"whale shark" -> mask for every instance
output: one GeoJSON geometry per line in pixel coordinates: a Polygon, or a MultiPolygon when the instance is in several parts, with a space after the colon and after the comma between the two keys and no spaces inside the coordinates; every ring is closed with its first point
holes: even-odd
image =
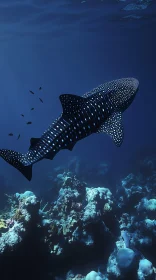
{"type": "Polygon", "coordinates": [[[134,99],[139,87],[139,81],[134,78],[123,78],[104,83],[81,96],[70,94],[61,94],[59,98],[62,105],[62,112],[59,117],[55,120],[41,136],[40,138],[30,138],[30,146],[28,152],[24,154],[12,150],[4,149],[0,149],[0,156],[7,162],[18,170],[30,181],[32,178],[32,165],[44,159],[52,160],[61,149],[67,149],[71,151],[78,141],[94,133],[107,133],[112,139],[118,148],[120,147],[123,141],[124,135],[124,130],[122,122],[122,114],[130,105],[134,99]]]}

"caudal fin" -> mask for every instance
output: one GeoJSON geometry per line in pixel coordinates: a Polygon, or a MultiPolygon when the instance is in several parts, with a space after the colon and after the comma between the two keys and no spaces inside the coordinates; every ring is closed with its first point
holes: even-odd
{"type": "Polygon", "coordinates": [[[17,152],[10,150],[5,149],[1,149],[0,152],[0,156],[7,162],[18,170],[30,181],[32,177],[32,165],[24,165],[24,155],[18,152],[17,152]]]}

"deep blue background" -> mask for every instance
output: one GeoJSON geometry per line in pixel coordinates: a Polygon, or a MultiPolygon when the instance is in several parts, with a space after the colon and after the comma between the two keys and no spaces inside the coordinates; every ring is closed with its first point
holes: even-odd
{"type": "Polygon", "coordinates": [[[48,184],[47,179],[48,174],[57,166],[63,163],[68,164],[68,159],[77,156],[89,163],[109,162],[111,166],[111,177],[118,179],[127,172],[131,172],[131,161],[140,157],[142,153],[148,154],[149,150],[155,153],[156,143],[156,38],[156,5],[152,4],[145,11],[130,11],[126,12],[122,10],[126,2],[117,3],[116,1],[91,1],[83,3],[79,1],[37,1],[20,1],[12,5],[12,1],[0,2],[0,54],[0,127],[1,131],[0,148],[12,149],[23,153],[27,151],[31,137],[39,137],[43,132],[62,111],[58,96],[63,93],[71,93],[81,95],[102,83],[114,79],[132,76],[140,80],[140,89],[133,103],[124,114],[125,139],[121,147],[117,148],[109,137],[101,134],[93,135],[77,143],[72,152],[68,151],[62,151],[55,157],[53,161],[45,160],[33,166],[33,180],[29,182],[14,168],[0,158],[0,174],[6,181],[6,185],[11,186],[18,191],[25,189],[47,188],[48,184]],[[144,16],[142,19],[123,20],[124,16],[132,14],[144,16]],[[7,136],[9,132],[14,132],[14,137],[7,136]],[[34,123],[30,126],[26,125],[27,120],[34,123]],[[29,90],[33,90],[36,95],[30,95],[29,90]],[[43,104],[39,101],[38,96],[44,100],[43,104]],[[17,141],[17,137],[20,132],[21,138],[17,141]],[[21,113],[25,114],[25,118],[20,117],[21,113]],[[30,111],[31,107],[35,107],[35,111],[30,111]],[[42,91],[38,90],[39,86],[43,87],[42,91]]]}

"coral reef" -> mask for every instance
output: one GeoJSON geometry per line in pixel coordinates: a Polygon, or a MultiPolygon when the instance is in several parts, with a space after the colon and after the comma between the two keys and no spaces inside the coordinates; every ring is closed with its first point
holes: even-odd
{"type": "MultiPolygon", "coordinates": [[[[147,279],[155,280],[156,264],[155,258],[156,238],[156,194],[155,190],[156,180],[156,172],[152,160],[148,166],[148,172],[149,176],[140,173],[138,175],[130,174],[125,178],[121,180],[120,185],[114,194],[107,187],[101,186],[91,186],[80,180],[70,172],[65,172],[61,173],[56,177],[59,183],[58,197],[49,204],[42,205],[32,191],[27,191],[23,193],[17,193],[14,195],[8,195],[8,206],[1,212],[0,219],[0,269],[2,266],[5,277],[8,272],[4,271],[4,267],[7,266],[6,256],[20,257],[23,253],[34,272],[34,279],[40,279],[38,275],[44,279],[67,279],[105,280],[124,279],[142,280],[147,279]],[[37,272],[34,268],[37,262],[37,272]]],[[[18,264],[13,264],[13,270],[15,274],[18,264]]],[[[146,169],[147,162],[144,162],[144,167],[142,170],[146,169]]],[[[20,262],[21,267],[24,268],[20,262]]]]}
{"type": "Polygon", "coordinates": [[[22,194],[8,195],[8,207],[1,213],[0,228],[0,259],[1,279],[21,279],[21,274],[23,279],[41,279],[36,277],[46,273],[40,268],[40,262],[44,268],[44,263],[42,253],[44,253],[44,249],[42,239],[42,230],[41,226],[43,218],[39,214],[40,204],[33,192],[28,191],[22,194]],[[30,271],[32,271],[31,276],[33,278],[30,278],[30,271]],[[5,232],[1,230],[4,228],[5,232]]]}

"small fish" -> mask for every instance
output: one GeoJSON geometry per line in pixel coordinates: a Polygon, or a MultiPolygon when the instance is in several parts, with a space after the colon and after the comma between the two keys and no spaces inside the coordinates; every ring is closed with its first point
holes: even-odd
{"type": "Polygon", "coordinates": [[[34,110],[34,108],[31,108],[31,110],[34,110]]]}
{"type": "Polygon", "coordinates": [[[21,114],[22,117],[24,117],[24,114],[21,114]]]}
{"type": "Polygon", "coordinates": [[[33,122],[29,121],[26,123],[27,125],[32,124],[32,123],[33,122]]]}
{"type": "Polygon", "coordinates": [[[43,104],[43,101],[40,97],[39,99],[43,104]]]}
{"type": "MultiPolygon", "coordinates": [[[[22,153],[6,149],[0,149],[0,155],[4,160],[17,169],[30,181],[32,177],[32,167],[35,163],[44,159],[52,160],[61,149],[67,149],[71,151],[78,141],[94,133],[105,133],[109,135],[117,146],[121,146],[124,136],[124,130],[122,122],[122,114],[130,105],[134,99],[139,88],[139,81],[134,78],[124,78],[105,83],[90,91],[81,96],[70,94],[63,94],[59,97],[62,105],[63,111],[59,117],[55,120],[41,136],[40,138],[30,138],[30,146],[26,154],[22,154],[22,153]]],[[[31,125],[31,122],[26,123],[31,125]]]]}
{"type": "Polygon", "coordinates": [[[29,91],[31,94],[35,94],[33,91],[29,90],[29,91]]]}
{"type": "Polygon", "coordinates": [[[17,141],[20,137],[20,133],[17,138],[17,141]]]}
{"type": "Polygon", "coordinates": [[[41,88],[43,87],[39,87],[39,90],[43,89],[41,88]]]}
{"type": "Polygon", "coordinates": [[[13,136],[13,133],[9,133],[8,136],[13,136]]]}

